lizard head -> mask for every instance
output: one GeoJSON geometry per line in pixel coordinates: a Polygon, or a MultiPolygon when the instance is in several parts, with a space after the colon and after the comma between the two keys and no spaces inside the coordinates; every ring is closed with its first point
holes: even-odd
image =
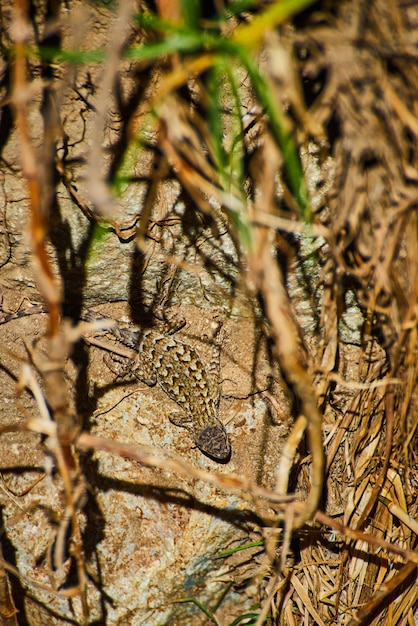
{"type": "Polygon", "coordinates": [[[206,455],[217,462],[226,463],[230,460],[231,452],[231,448],[226,431],[217,425],[208,427],[201,431],[195,442],[199,449],[206,455]]]}

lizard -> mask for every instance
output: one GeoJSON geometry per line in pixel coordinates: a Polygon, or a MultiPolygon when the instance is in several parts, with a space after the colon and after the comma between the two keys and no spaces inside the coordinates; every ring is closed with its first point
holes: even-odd
{"type": "MultiPolygon", "coordinates": [[[[167,396],[177,404],[182,410],[170,413],[169,419],[174,425],[185,428],[200,451],[213,460],[222,463],[227,463],[231,456],[231,448],[228,436],[224,426],[218,416],[219,396],[217,385],[195,348],[170,334],[164,334],[152,328],[144,329],[132,325],[126,326],[109,317],[88,310],[81,313],[80,318],[88,322],[112,321],[117,323],[107,330],[121,343],[135,352],[138,358],[128,363],[129,369],[132,375],[149,386],[154,386],[158,383],[167,396]]],[[[46,306],[39,304],[32,304],[29,308],[10,314],[5,314],[0,321],[1,324],[26,315],[47,312],[46,306]]],[[[220,326],[216,334],[219,336],[220,326]]]]}

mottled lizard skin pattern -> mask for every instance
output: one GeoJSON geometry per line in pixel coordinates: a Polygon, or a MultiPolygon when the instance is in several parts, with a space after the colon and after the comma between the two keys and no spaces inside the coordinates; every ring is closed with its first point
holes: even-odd
{"type": "MultiPolygon", "coordinates": [[[[183,411],[169,415],[171,422],[188,430],[196,446],[211,459],[224,464],[230,460],[231,450],[229,439],[224,427],[218,416],[219,395],[217,381],[213,381],[199,355],[193,347],[175,338],[171,334],[165,335],[154,330],[142,330],[131,326],[126,328],[120,324],[107,331],[123,344],[137,352],[139,358],[130,364],[130,373],[151,387],[158,382],[163,390],[183,411]]],[[[48,312],[45,305],[34,303],[29,308],[2,316],[0,324],[29,315],[48,312]]],[[[86,310],[80,317],[87,322],[98,322],[102,319],[116,321],[109,317],[86,310]]]]}
{"type": "MultiPolygon", "coordinates": [[[[215,461],[225,463],[229,461],[231,454],[230,442],[224,427],[217,415],[219,399],[217,384],[213,382],[197,351],[191,346],[170,335],[164,335],[154,330],[143,330],[118,326],[108,330],[124,345],[135,350],[139,356],[138,362],[132,364],[132,374],[151,387],[158,382],[163,391],[184,411],[170,414],[170,421],[176,425],[187,429],[197,447],[206,455],[215,461]]],[[[108,318],[88,312],[81,316],[86,321],[97,321],[108,318]]]]}

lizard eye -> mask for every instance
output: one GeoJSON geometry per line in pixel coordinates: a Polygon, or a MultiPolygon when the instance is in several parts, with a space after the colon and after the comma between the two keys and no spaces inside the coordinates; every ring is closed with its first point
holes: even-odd
{"type": "Polygon", "coordinates": [[[216,461],[225,463],[229,461],[231,453],[230,443],[229,442],[226,433],[220,428],[216,426],[206,428],[202,431],[197,439],[196,443],[200,450],[203,452],[209,457],[216,461]]]}

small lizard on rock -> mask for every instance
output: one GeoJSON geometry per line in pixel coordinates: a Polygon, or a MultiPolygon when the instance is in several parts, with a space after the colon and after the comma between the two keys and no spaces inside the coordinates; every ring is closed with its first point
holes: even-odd
{"type": "MultiPolygon", "coordinates": [[[[138,358],[129,364],[130,373],[149,386],[153,386],[158,382],[163,390],[183,411],[170,414],[169,418],[172,423],[188,430],[196,446],[211,459],[223,463],[229,462],[231,454],[230,442],[224,426],[218,417],[219,393],[216,381],[205,366],[198,353],[193,347],[170,335],[166,335],[152,329],[143,330],[137,327],[126,327],[118,324],[108,330],[115,338],[138,354],[138,358]]],[[[44,305],[33,305],[29,308],[13,314],[7,314],[1,319],[0,323],[5,323],[13,319],[34,313],[46,312],[44,305]]],[[[81,317],[84,321],[95,322],[113,319],[87,310],[81,317]]],[[[219,325],[215,345],[219,356],[218,338],[220,331],[219,325]]]]}

